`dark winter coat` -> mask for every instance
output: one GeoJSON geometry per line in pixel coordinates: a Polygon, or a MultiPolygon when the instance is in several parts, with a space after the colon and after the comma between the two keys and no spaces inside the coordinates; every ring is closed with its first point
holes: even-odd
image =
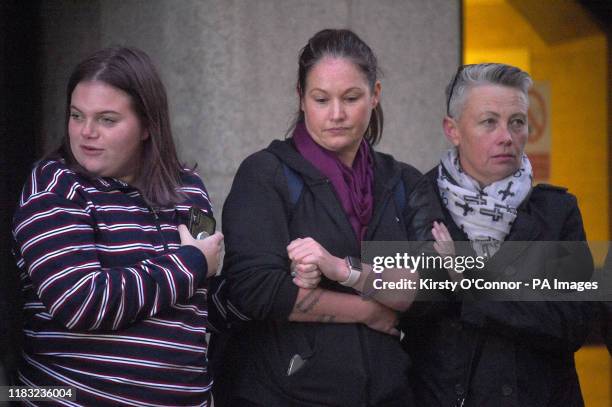
{"type": "MultiPolygon", "coordinates": [[[[255,321],[247,324],[247,328],[236,336],[227,352],[235,357],[226,364],[234,368],[214,380],[233,380],[232,394],[265,406],[408,406],[414,405],[407,375],[409,364],[408,356],[401,348],[398,338],[375,331],[362,324],[304,323],[287,322],[296,301],[298,290],[290,276],[287,244],[299,237],[312,237],[336,257],[360,256],[359,243],[329,181],[298,153],[290,140],[275,141],[266,149],[250,156],[241,164],[223,210],[223,229],[226,247],[225,265],[232,303],[255,321]],[[290,201],[287,181],[282,162],[299,174],[304,184],[300,198],[294,206],[290,201]],[[299,353],[307,362],[295,375],[287,376],[290,359],[299,353]]],[[[417,170],[385,154],[374,153],[374,209],[365,240],[432,240],[431,231],[432,221],[442,216],[433,191],[417,170]],[[404,182],[406,202],[402,214],[394,197],[394,190],[400,182],[404,182]]],[[[337,283],[323,278],[320,286],[330,290],[353,292],[337,283]]]]}
{"type": "MultiPolygon", "coordinates": [[[[592,310],[590,303],[570,302],[485,301],[466,296],[454,295],[448,301],[414,306],[411,310],[413,317],[405,345],[414,362],[411,378],[417,404],[421,406],[452,406],[469,392],[465,406],[518,406],[525,407],[548,406],[582,406],[583,402],[574,363],[574,353],[587,337],[592,310]],[[467,378],[472,360],[472,376],[468,386],[467,378]]],[[[585,234],[576,198],[564,189],[540,184],[534,188],[528,198],[518,209],[518,215],[505,241],[585,241],[585,234]]],[[[536,262],[540,261],[541,250],[534,250],[535,245],[525,244],[522,251],[500,249],[490,260],[497,272],[475,271],[472,277],[482,277],[486,279],[514,279],[536,262]]],[[[574,281],[588,281],[592,272],[592,260],[585,246],[580,266],[572,268],[574,281]]],[[[448,211],[443,207],[446,225],[455,241],[468,240],[464,232],[457,227],[448,211]]],[[[425,175],[437,189],[437,167],[425,175]]]]}

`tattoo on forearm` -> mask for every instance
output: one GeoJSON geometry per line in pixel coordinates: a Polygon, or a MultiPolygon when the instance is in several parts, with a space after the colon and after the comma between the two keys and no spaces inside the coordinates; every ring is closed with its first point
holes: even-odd
{"type": "Polygon", "coordinates": [[[312,310],[317,303],[319,302],[320,298],[323,294],[323,290],[319,289],[315,289],[307,294],[303,299],[296,303],[295,308],[298,311],[302,313],[306,313],[312,310]]]}
{"type": "Polygon", "coordinates": [[[318,317],[318,321],[321,322],[326,323],[330,323],[335,321],[336,317],[332,315],[322,315],[318,317]]]}

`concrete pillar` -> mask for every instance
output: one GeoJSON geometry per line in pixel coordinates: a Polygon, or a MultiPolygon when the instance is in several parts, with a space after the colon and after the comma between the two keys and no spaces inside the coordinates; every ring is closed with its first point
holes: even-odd
{"type": "Polygon", "coordinates": [[[385,114],[385,132],[379,148],[423,170],[433,167],[445,145],[440,127],[445,104],[443,89],[456,69],[460,56],[460,1],[436,0],[383,0],[374,2],[366,0],[258,0],[159,0],[137,1],[106,0],[83,3],[72,1],[43,2],[45,67],[44,106],[45,143],[48,147],[62,133],[64,94],[68,74],[76,62],[97,48],[115,44],[130,44],[144,49],[156,62],[169,94],[174,135],[183,161],[197,164],[219,213],[238,165],[246,156],[266,146],[274,139],[283,137],[298,105],[295,90],[298,51],[315,32],[324,28],[352,28],[374,49],[384,74],[382,102],[385,114]]]}

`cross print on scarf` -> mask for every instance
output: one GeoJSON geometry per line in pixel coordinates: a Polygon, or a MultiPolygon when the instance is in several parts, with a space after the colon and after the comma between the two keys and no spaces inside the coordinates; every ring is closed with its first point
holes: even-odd
{"type": "Polygon", "coordinates": [[[521,168],[503,179],[484,186],[480,185],[477,181],[460,168],[460,162],[456,148],[452,148],[442,155],[441,162],[438,168],[438,175],[437,184],[442,201],[457,225],[461,227],[468,237],[478,255],[492,256],[498,249],[510,231],[511,226],[517,215],[517,209],[521,203],[528,195],[531,188],[532,172],[531,165],[526,155],[521,157],[521,168]]]}
{"type": "Polygon", "coordinates": [[[501,242],[494,240],[481,240],[477,242],[481,246],[482,254],[484,257],[489,258],[493,256],[501,246],[501,242]]]}
{"type": "Polygon", "coordinates": [[[483,195],[477,194],[479,195],[472,196],[468,195],[464,195],[463,198],[465,202],[470,203],[477,205],[487,205],[487,201],[484,197],[483,195]]]}
{"type": "Polygon", "coordinates": [[[463,203],[465,204],[458,203],[460,202],[455,202],[455,205],[463,209],[463,216],[467,216],[469,212],[474,212],[474,210],[473,208],[469,206],[468,202],[463,203]]]}
{"type": "Polygon", "coordinates": [[[480,208],[479,213],[484,215],[486,216],[490,216],[492,221],[495,222],[500,221],[498,220],[503,219],[503,212],[501,212],[499,207],[497,206],[492,210],[484,208],[480,208]]]}
{"type": "Polygon", "coordinates": [[[500,209],[506,212],[508,212],[514,215],[518,214],[517,213],[517,209],[512,207],[508,205],[501,205],[497,203],[495,203],[495,207],[500,209]]]}
{"type": "Polygon", "coordinates": [[[509,182],[506,189],[498,191],[498,194],[501,194],[502,196],[501,200],[503,201],[509,196],[513,196],[516,194],[513,192],[511,192],[511,188],[513,184],[513,181],[509,181],[509,182]]]}

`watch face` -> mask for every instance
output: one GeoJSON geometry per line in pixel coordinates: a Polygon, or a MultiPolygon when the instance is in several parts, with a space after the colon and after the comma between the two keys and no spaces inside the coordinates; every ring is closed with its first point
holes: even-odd
{"type": "Polygon", "coordinates": [[[360,259],[357,258],[352,256],[348,256],[347,260],[348,258],[349,267],[356,270],[360,272],[362,271],[362,265],[360,259]]]}

